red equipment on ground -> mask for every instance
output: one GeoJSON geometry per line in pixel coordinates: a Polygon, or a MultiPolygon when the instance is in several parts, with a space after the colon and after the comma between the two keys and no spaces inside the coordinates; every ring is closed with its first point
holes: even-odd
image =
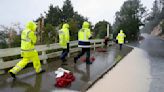
{"type": "Polygon", "coordinates": [[[68,85],[72,85],[71,84],[75,79],[74,75],[72,75],[74,74],[69,71],[62,68],[57,68],[59,69],[55,72],[57,75],[55,79],[56,81],[55,86],[61,88],[67,87],[68,85]]]}

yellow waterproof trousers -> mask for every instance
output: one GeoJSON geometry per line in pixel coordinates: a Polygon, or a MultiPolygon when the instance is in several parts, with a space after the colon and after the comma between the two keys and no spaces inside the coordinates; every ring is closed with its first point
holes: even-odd
{"type": "Polygon", "coordinates": [[[10,70],[9,71],[9,72],[13,72],[11,73],[16,74],[22,69],[30,62],[28,61],[32,61],[33,63],[33,65],[37,74],[38,73],[41,71],[41,67],[40,60],[38,56],[38,52],[36,50],[29,53],[29,52],[26,53],[25,51],[23,55],[22,54],[23,58],[21,61],[17,63],[15,67],[14,67],[10,70]]]}

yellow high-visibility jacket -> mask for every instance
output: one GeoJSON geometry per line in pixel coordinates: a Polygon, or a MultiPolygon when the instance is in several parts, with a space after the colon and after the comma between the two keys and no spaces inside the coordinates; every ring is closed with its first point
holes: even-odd
{"type": "Polygon", "coordinates": [[[69,43],[70,39],[69,28],[68,30],[69,26],[68,24],[64,24],[61,30],[59,30],[59,45],[63,48],[67,48],[67,43],[69,43]]]}
{"type": "Polygon", "coordinates": [[[118,40],[118,44],[123,44],[124,43],[124,39],[126,36],[123,32],[121,29],[120,34],[119,32],[116,38],[118,40]]]}
{"type": "Polygon", "coordinates": [[[84,22],[82,27],[83,28],[79,30],[78,35],[78,47],[86,48],[90,48],[90,40],[88,39],[90,39],[92,35],[91,36],[91,32],[89,28],[89,23],[88,22],[84,22]]]}
{"type": "Polygon", "coordinates": [[[30,57],[32,56],[31,52],[32,54],[35,50],[35,44],[37,40],[37,38],[34,32],[35,32],[37,26],[36,25],[34,22],[30,22],[26,25],[26,29],[22,31],[21,38],[21,56],[24,57],[30,57]]]}

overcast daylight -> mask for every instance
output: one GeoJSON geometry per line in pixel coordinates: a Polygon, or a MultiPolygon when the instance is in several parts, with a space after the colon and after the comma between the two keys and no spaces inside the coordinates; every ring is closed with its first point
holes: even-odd
{"type": "MultiPolygon", "coordinates": [[[[64,0],[1,0],[0,3],[0,16],[1,14],[0,20],[0,24],[3,25],[10,25],[11,23],[15,23],[20,22],[18,23],[24,24],[28,21],[30,20],[34,20],[39,17],[41,13],[44,14],[44,11],[48,11],[50,4],[52,4],[55,6],[57,6],[62,7],[63,3],[64,0]]],[[[105,20],[111,22],[109,23],[113,23],[114,21],[115,16],[115,12],[118,11],[125,0],[71,0],[73,6],[75,11],[86,17],[88,17],[89,21],[90,21],[94,24],[99,21],[101,20],[105,20]]],[[[154,0],[141,0],[141,4],[142,2],[144,6],[146,6],[149,11],[151,7],[154,0]]]]}
{"type": "Polygon", "coordinates": [[[0,92],[164,92],[164,0],[0,0],[0,92]]]}

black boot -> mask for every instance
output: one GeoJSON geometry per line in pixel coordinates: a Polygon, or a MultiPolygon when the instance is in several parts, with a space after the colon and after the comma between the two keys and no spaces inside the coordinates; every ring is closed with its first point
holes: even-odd
{"type": "Polygon", "coordinates": [[[62,65],[68,65],[67,62],[67,60],[65,59],[62,60],[62,65]]]}
{"type": "Polygon", "coordinates": [[[75,57],[74,59],[74,63],[76,64],[77,63],[77,59],[75,57]]]}
{"type": "Polygon", "coordinates": [[[46,72],[45,68],[44,70],[43,68],[38,74],[45,72],[46,72]]]}
{"type": "Polygon", "coordinates": [[[9,72],[12,78],[15,79],[16,79],[16,77],[14,73],[10,72],[9,72]]]}
{"type": "Polygon", "coordinates": [[[86,64],[92,64],[92,62],[88,61],[86,61],[86,64]]]}

